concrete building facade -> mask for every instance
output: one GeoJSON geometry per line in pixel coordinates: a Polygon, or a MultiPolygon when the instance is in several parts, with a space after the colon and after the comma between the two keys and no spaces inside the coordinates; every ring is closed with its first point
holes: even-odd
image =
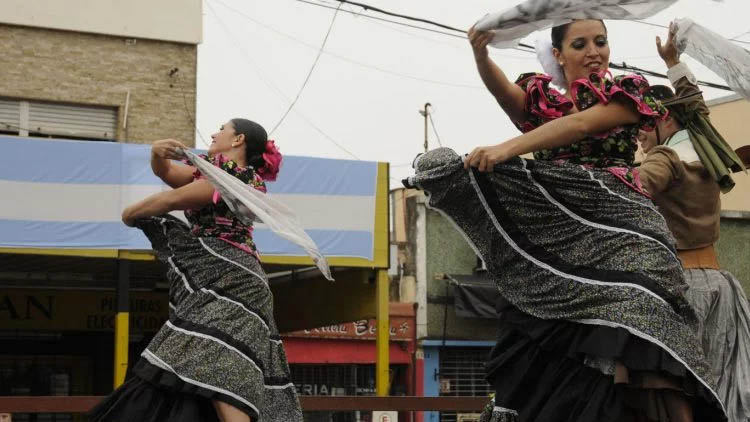
{"type": "Polygon", "coordinates": [[[79,139],[114,140],[124,142],[146,143],[161,138],[178,138],[193,147],[195,143],[197,45],[201,39],[201,4],[200,0],[153,2],[139,0],[124,2],[106,0],[93,4],[84,1],[58,2],[45,0],[11,1],[0,3],[0,44],[4,46],[4,54],[0,58],[3,74],[0,84],[0,132],[27,136],[52,136],[79,139]]]}
{"type": "MultiPolygon", "coordinates": [[[[197,48],[202,36],[201,0],[97,0],[9,0],[0,2],[0,44],[4,48],[0,60],[0,132],[4,139],[32,137],[107,142],[149,143],[159,138],[176,138],[194,147],[195,134],[197,48]]],[[[72,250],[57,252],[46,250],[4,251],[0,251],[0,395],[80,395],[105,394],[112,390],[114,345],[113,338],[116,299],[114,289],[121,260],[84,255],[72,250]]],[[[131,362],[167,317],[167,307],[163,269],[153,261],[134,262],[133,291],[130,302],[132,329],[124,344],[130,343],[131,362]]],[[[14,415],[14,420],[83,420],[82,415],[14,415]]],[[[17,157],[33,166],[35,157],[17,157]]]]}

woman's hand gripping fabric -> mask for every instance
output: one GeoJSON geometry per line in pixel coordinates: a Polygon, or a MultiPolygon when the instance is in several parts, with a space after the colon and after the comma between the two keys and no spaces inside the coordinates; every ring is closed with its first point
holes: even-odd
{"type": "Polygon", "coordinates": [[[464,168],[476,167],[481,172],[492,172],[496,164],[505,162],[513,156],[510,152],[511,145],[507,142],[492,146],[477,147],[469,154],[464,159],[464,168]]]}

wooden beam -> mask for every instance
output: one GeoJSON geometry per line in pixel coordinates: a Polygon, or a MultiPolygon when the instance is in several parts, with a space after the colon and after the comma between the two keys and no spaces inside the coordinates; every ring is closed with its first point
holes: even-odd
{"type": "MultiPolygon", "coordinates": [[[[489,403],[490,397],[422,397],[400,396],[383,397],[367,396],[300,396],[301,405],[304,411],[357,411],[386,410],[397,411],[455,411],[480,412],[489,403]]],[[[0,413],[86,413],[102,400],[102,396],[0,396],[0,413]]]]}

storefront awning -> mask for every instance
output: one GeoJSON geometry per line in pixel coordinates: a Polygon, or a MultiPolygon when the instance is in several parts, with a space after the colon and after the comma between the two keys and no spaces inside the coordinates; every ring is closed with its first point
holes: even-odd
{"type": "Polygon", "coordinates": [[[499,294],[497,287],[493,281],[488,278],[483,274],[478,274],[474,275],[446,275],[453,291],[455,311],[457,316],[467,318],[485,318],[496,319],[498,314],[496,310],[499,302],[503,300],[499,294]]]}

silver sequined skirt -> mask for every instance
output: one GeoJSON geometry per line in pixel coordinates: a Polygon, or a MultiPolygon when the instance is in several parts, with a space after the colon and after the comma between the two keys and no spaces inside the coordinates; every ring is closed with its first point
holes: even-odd
{"type": "MultiPolygon", "coordinates": [[[[639,373],[656,373],[670,379],[692,401],[696,420],[725,420],[724,411],[715,389],[715,382],[696,337],[697,318],[684,296],[687,287],[667,224],[651,202],[605,169],[589,169],[581,166],[515,158],[496,166],[492,174],[464,169],[461,158],[450,149],[441,148],[422,155],[416,162],[416,173],[404,183],[422,189],[429,195],[429,206],[451,219],[484,261],[501,295],[510,305],[499,322],[498,342],[488,361],[488,380],[496,387],[495,408],[517,412],[517,421],[590,421],[639,410],[663,421],[658,405],[637,410],[627,407],[640,400],[627,399],[637,385],[615,386],[612,376],[588,364],[600,358],[622,362],[635,379],[639,373]]],[[[513,413],[493,412],[508,419],[513,413]]]]}
{"type": "Polygon", "coordinates": [[[95,421],[213,421],[217,418],[210,401],[216,400],[228,403],[240,409],[257,421],[302,421],[302,414],[285,355],[284,348],[273,318],[273,299],[265,274],[256,258],[219,239],[193,237],[185,223],[170,217],[140,219],[137,224],[147,235],[160,260],[168,265],[170,315],[168,320],[144,351],[134,370],[135,375],[103,402],[92,414],[95,421]]]}

